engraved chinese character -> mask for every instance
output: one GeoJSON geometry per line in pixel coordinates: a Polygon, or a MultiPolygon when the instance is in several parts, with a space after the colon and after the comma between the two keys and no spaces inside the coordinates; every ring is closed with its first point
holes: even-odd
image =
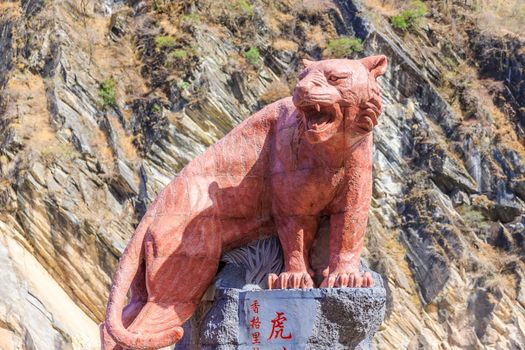
{"type": "Polygon", "coordinates": [[[258,300],[254,300],[250,306],[250,309],[255,313],[259,313],[259,305],[258,300]]]}
{"type": "Polygon", "coordinates": [[[254,316],[251,320],[250,323],[250,327],[253,329],[259,329],[261,324],[260,320],[258,316],[254,316]]]}
{"type": "Polygon", "coordinates": [[[279,338],[287,340],[292,338],[292,334],[288,332],[288,335],[284,335],[284,323],[288,319],[284,316],[284,312],[276,312],[277,317],[272,320],[271,321],[272,325],[272,329],[270,335],[267,340],[273,339],[277,339],[279,338]]]}
{"type": "Polygon", "coordinates": [[[260,336],[260,332],[255,332],[251,334],[252,338],[252,344],[260,344],[260,339],[259,341],[260,336]]]}

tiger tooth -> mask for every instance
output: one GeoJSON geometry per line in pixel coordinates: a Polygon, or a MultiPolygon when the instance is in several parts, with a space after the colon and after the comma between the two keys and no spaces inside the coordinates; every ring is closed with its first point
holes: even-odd
{"type": "Polygon", "coordinates": [[[320,105],[318,104],[315,105],[317,112],[320,112],[320,105]]]}

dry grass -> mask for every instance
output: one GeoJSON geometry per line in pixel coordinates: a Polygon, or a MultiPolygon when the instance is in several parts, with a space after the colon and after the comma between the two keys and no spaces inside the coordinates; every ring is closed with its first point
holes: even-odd
{"type": "Polygon", "coordinates": [[[498,292],[502,293],[505,291],[510,291],[514,290],[513,280],[511,276],[498,273],[493,274],[489,274],[482,277],[482,286],[492,292],[498,292]]]}
{"type": "Polygon", "coordinates": [[[333,2],[329,0],[303,0],[294,6],[299,11],[306,13],[308,15],[318,15],[319,13],[323,13],[330,9],[336,8],[333,2]]]}
{"type": "Polygon", "coordinates": [[[277,39],[272,43],[272,47],[276,50],[281,51],[297,51],[298,49],[298,44],[292,41],[283,39],[277,39]]]}
{"type": "MultiPolygon", "coordinates": [[[[266,14],[265,20],[273,36],[276,37],[283,35],[282,28],[286,28],[295,27],[297,19],[302,16],[316,18],[316,22],[302,28],[305,31],[307,42],[316,44],[323,50],[326,46],[326,42],[330,39],[337,38],[338,34],[333,24],[328,15],[328,10],[333,10],[337,11],[337,8],[332,1],[324,0],[320,1],[316,0],[287,0],[289,1],[278,2],[268,1],[264,10],[266,14]]],[[[276,38],[272,45],[277,50],[284,50],[297,51],[300,45],[285,38],[276,38]]]]}
{"type": "Polygon", "coordinates": [[[7,116],[13,120],[12,126],[24,141],[28,151],[40,155],[44,160],[52,162],[59,160],[70,160],[77,156],[77,153],[71,144],[65,143],[57,139],[55,132],[50,125],[50,117],[47,108],[47,101],[45,90],[44,82],[39,75],[34,75],[28,72],[24,74],[18,74],[12,77],[7,84],[6,93],[10,101],[7,112],[7,116]]]}
{"type": "Polygon", "coordinates": [[[475,16],[478,26],[482,31],[486,31],[492,34],[499,34],[503,35],[508,34],[513,34],[523,36],[525,32],[525,2],[522,0],[475,0],[475,16]]]}
{"type": "MultiPolygon", "coordinates": [[[[431,7],[442,15],[446,22],[455,23],[462,20],[457,14],[462,14],[468,19],[473,19],[477,27],[483,31],[501,35],[510,34],[523,36],[525,32],[525,1],[521,0],[472,0],[463,2],[465,4],[457,5],[461,2],[441,1],[429,1],[425,2],[429,8],[431,7]]],[[[385,17],[391,17],[399,13],[399,9],[406,5],[410,1],[400,0],[365,0],[365,4],[373,13],[377,13],[385,17]]]]}
{"type": "Polygon", "coordinates": [[[510,149],[518,153],[521,157],[525,157],[525,147],[519,139],[514,127],[514,122],[511,121],[506,114],[501,111],[501,109],[496,106],[493,101],[493,97],[489,93],[487,89],[484,85],[485,81],[475,80],[472,86],[472,92],[477,95],[484,109],[491,115],[494,120],[493,127],[496,133],[497,139],[505,148],[510,149]]]}
{"type": "MultiPolygon", "coordinates": [[[[369,216],[368,228],[365,236],[366,254],[374,269],[382,274],[399,289],[402,289],[410,293],[416,289],[414,280],[412,277],[412,271],[406,258],[407,252],[405,245],[400,240],[400,230],[395,230],[387,229],[382,222],[383,219],[379,211],[372,210],[369,216]]],[[[418,305],[420,302],[418,297],[413,304],[418,305]]]]}
{"type": "Polygon", "coordinates": [[[62,142],[54,138],[52,141],[46,144],[43,148],[39,149],[40,154],[43,159],[47,162],[51,163],[69,161],[73,160],[76,157],[77,153],[73,146],[68,143],[62,142]]]}
{"type": "Polygon", "coordinates": [[[387,0],[366,0],[365,5],[369,8],[374,10],[380,13],[381,15],[389,17],[393,16],[397,14],[400,6],[399,1],[387,0]]]}
{"type": "Polygon", "coordinates": [[[5,17],[10,18],[18,18],[22,14],[22,10],[18,2],[1,2],[0,5],[0,17],[4,18],[5,17]]]}
{"type": "Polygon", "coordinates": [[[178,25],[174,24],[172,20],[166,16],[159,16],[160,18],[158,22],[165,33],[170,36],[177,37],[181,35],[178,25]]]}
{"type": "Polygon", "coordinates": [[[494,103],[494,98],[489,92],[503,89],[502,83],[488,79],[480,79],[476,69],[465,62],[461,62],[455,70],[447,71],[443,77],[443,84],[439,89],[452,103],[454,110],[459,114],[463,114],[460,108],[460,104],[457,98],[458,93],[458,87],[462,86],[471,98],[475,99],[477,105],[476,112],[477,116],[489,115],[488,120],[481,119],[464,119],[463,126],[467,127],[478,124],[490,131],[494,131],[494,140],[508,149],[512,149],[523,157],[525,157],[525,147],[519,139],[514,127],[515,122],[511,121],[508,116],[494,103]]]}
{"type": "MultiPolygon", "coordinates": [[[[293,23],[296,18],[291,13],[283,11],[276,6],[277,4],[273,1],[269,1],[268,4],[265,4],[265,15],[264,19],[267,25],[271,32],[275,35],[281,35],[281,27],[286,24],[293,23]]],[[[293,7],[293,4],[290,3],[290,1],[283,1],[278,4],[280,5],[289,8],[293,7]]]]}
{"type": "Polygon", "coordinates": [[[507,294],[512,297],[515,292],[515,280],[513,274],[516,268],[523,268],[524,265],[519,256],[510,253],[504,252],[487,243],[482,242],[478,242],[478,249],[473,250],[463,259],[467,259],[461,262],[462,265],[470,269],[474,277],[479,278],[481,286],[493,292],[499,291],[507,294]]]}
{"type": "Polygon", "coordinates": [[[41,151],[56,141],[55,136],[55,132],[49,127],[49,114],[47,108],[47,102],[44,83],[42,77],[29,73],[24,74],[16,74],[8,81],[5,92],[10,102],[8,107],[7,114],[13,118],[13,127],[26,142],[29,149],[41,151]]]}
{"type": "Polygon", "coordinates": [[[289,86],[281,80],[277,80],[270,84],[266,90],[266,92],[262,95],[260,99],[263,104],[269,104],[278,100],[282,98],[290,96],[291,92],[289,86]]]}
{"type": "Polygon", "coordinates": [[[114,157],[112,149],[109,147],[107,137],[102,130],[97,128],[91,133],[90,138],[90,143],[93,147],[97,155],[97,159],[98,159],[107,165],[111,165],[114,157]]]}
{"type": "Polygon", "coordinates": [[[47,101],[43,79],[38,75],[27,72],[23,74],[19,73],[11,77],[7,84],[5,92],[9,100],[7,112],[7,116],[13,121],[11,125],[24,141],[25,146],[27,151],[38,155],[46,161],[51,162],[69,160],[75,158],[78,154],[72,145],[57,139],[55,131],[50,127],[50,116],[47,109],[47,101]]]}
{"type": "Polygon", "coordinates": [[[306,33],[307,39],[310,43],[311,42],[315,43],[322,49],[326,48],[326,44],[329,37],[325,32],[319,25],[316,25],[311,27],[309,31],[306,33]]]}
{"type": "Polygon", "coordinates": [[[120,138],[120,144],[121,148],[123,151],[126,158],[127,159],[131,161],[136,160],[138,156],[136,148],[134,145],[135,137],[128,135],[122,135],[120,138]]]}
{"type": "MultiPolygon", "coordinates": [[[[76,46],[70,47],[88,55],[89,62],[83,62],[90,65],[89,69],[92,75],[96,77],[101,81],[105,78],[111,75],[115,80],[116,84],[117,100],[122,101],[134,98],[148,92],[148,89],[140,73],[140,67],[141,63],[134,49],[133,39],[130,34],[126,36],[116,44],[107,38],[109,21],[108,18],[104,17],[91,15],[85,16],[80,20],[65,6],[57,6],[57,16],[66,23],[69,30],[68,35],[72,37],[71,41],[76,46]]],[[[120,11],[124,14],[132,10],[125,8],[120,11]]]]}
{"type": "Polygon", "coordinates": [[[137,160],[138,156],[135,146],[133,144],[134,137],[128,134],[121,124],[117,122],[112,123],[112,127],[116,134],[119,142],[119,145],[125,156],[127,160],[132,161],[137,160]]]}

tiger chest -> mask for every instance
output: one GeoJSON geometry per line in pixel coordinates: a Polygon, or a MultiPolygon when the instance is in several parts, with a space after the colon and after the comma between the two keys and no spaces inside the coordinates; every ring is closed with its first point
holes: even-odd
{"type": "Polygon", "coordinates": [[[274,206],[278,211],[292,215],[316,215],[326,207],[334,197],[335,193],[340,189],[344,175],[344,171],[340,160],[331,158],[325,155],[320,148],[316,149],[306,144],[293,145],[293,130],[287,130],[278,135],[274,154],[271,164],[271,180],[274,206]]]}

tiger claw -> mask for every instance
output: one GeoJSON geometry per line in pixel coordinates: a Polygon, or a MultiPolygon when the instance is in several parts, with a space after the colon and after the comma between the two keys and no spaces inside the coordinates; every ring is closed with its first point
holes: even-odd
{"type": "Polygon", "coordinates": [[[313,280],[308,272],[283,272],[278,276],[272,273],[268,275],[268,289],[300,289],[313,288],[314,286],[313,280]]]}

